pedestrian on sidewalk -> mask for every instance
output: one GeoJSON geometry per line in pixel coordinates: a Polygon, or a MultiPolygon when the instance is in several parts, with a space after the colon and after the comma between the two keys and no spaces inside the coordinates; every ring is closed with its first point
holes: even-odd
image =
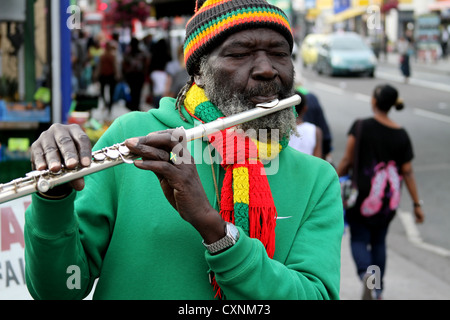
{"type": "Polygon", "coordinates": [[[301,97],[301,101],[295,108],[297,114],[296,123],[297,132],[292,134],[288,145],[301,152],[321,158],[322,158],[322,145],[323,135],[322,131],[319,127],[312,123],[304,120],[304,116],[308,109],[308,105],[306,96],[299,91],[295,92],[301,97]]]}
{"type": "Polygon", "coordinates": [[[111,115],[113,100],[115,89],[118,79],[116,49],[113,42],[107,42],[106,44],[105,51],[100,57],[98,68],[98,79],[100,84],[101,96],[110,116],[111,115]],[[106,93],[107,87],[109,91],[109,95],[108,100],[106,93]]]}
{"type": "Polygon", "coordinates": [[[441,41],[442,57],[445,61],[447,58],[447,53],[449,38],[449,34],[448,27],[443,27],[441,35],[441,41]]]}
{"type": "Polygon", "coordinates": [[[302,86],[298,86],[297,90],[304,94],[306,99],[308,103],[308,108],[306,112],[303,117],[303,120],[314,124],[320,128],[322,132],[322,158],[328,161],[333,165],[332,153],[333,149],[333,139],[331,130],[327,121],[325,113],[322,107],[318,97],[312,92],[308,90],[302,86]]]}
{"type": "Polygon", "coordinates": [[[398,42],[398,52],[400,56],[400,69],[404,78],[404,82],[407,83],[409,82],[409,78],[411,74],[410,63],[410,55],[411,49],[412,47],[410,43],[405,37],[401,37],[398,42]]]}
{"type": "Polygon", "coordinates": [[[153,45],[153,50],[151,56],[151,61],[149,66],[150,74],[150,79],[152,100],[152,104],[154,108],[159,108],[159,103],[162,97],[166,96],[170,90],[170,86],[172,81],[172,77],[166,69],[167,65],[171,60],[171,58],[167,42],[165,39],[161,39],[153,45]]]}
{"type": "Polygon", "coordinates": [[[123,77],[130,89],[131,100],[127,102],[127,108],[132,111],[139,111],[140,109],[142,91],[145,81],[147,73],[148,75],[149,59],[147,53],[140,49],[140,42],[137,38],[133,37],[130,42],[129,47],[123,58],[122,67],[122,73],[123,77]]]}
{"type": "Polygon", "coordinates": [[[405,184],[412,200],[412,206],[417,223],[423,223],[424,217],[413,171],[412,160],[414,155],[412,144],[406,130],[399,124],[394,121],[387,115],[393,106],[398,110],[404,109],[403,103],[398,97],[398,90],[391,86],[386,84],[375,87],[372,97],[371,105],[374,116],[369,118],[355,121],[350,128],[345,153],[337,168],[337,172],[340,177],[345,176],[353,167],[353,174],[357,175],[358,196],[354,206],[347,209],[346,214],[350,232],[351,251],[360,278],[363,282],[363,299],[381,298],[386,262],[386,237],[389,225],[396,213],[400,200],[402,180],[405,184]],[[379,268],[379,282],[375,284],[375,293],[366,281],[373,275],[371,271],[374,265],[379,268]]]}

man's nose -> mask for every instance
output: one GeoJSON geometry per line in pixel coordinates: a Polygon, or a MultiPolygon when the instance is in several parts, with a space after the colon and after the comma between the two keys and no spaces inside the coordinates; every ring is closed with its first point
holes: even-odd
{"type": "Polygon", "coordinates": [[[278,75],[278,71],[275,69],[272,61],[266,52],[258,52],[253,62],[252,76],[256,79],[272,79],[278,75]]]}

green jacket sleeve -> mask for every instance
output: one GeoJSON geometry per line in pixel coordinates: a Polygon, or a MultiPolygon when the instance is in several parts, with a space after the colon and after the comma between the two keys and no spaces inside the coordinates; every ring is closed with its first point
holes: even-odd
{"type": "Polygon", "coordinates": [[[241,232],[241,236],[236,245],[221,254],[213,255],[206,253],[206,257],[211,269],[215,274],[217,282],[222,289],[227,299],[285,300],[292,299],[339,299],[340,273],[340,246],[344,227],[340,194],[340,188],[336,174],[331,168],[325,175],[320,178],[326,181],[321,189],[316,191],[309,209],[299,227],[285,263],[268,258],[264,248],[260,241],[248,237],[241,232]]]}
{"type": "MultiPolygon", "coordinates": [[[[115,184],[107,181],[114,181],[117,167],[96,173],[95,180],[89,176],[85,176],[86,186],[82,192],[74,192],[68,197],[61,200],[47,200],[35,194],[32,197],[32,202],[26,212],[25,225],[25,271],[28,290],[35,299],[82,299],[90,293],[95,280],[99,275],[105,253],[108,247],[115,220],[114,212],[111,199],[115,197],[115,184]],[[80,206],[77,212],[76,199],[79,204],[88,203],[84,208],[80,206]],[[89,201],[84,201],[84,197],[89,197],[89,201]],[[105,188],[110,185],[110,189],[105,188]]],[[[96,148],[113,144],[116,139],[122,139],[113,136],[120,131],[120,126],[116,123],[113,130],[103,136],[96,148]]]]}
{"type": "Polygon", "coordinates": [[[33,298],[38,299],[81,299],[89,293],[92,283],[89,278],[89,268],[80,239],[78,228],[78,222],[74,212],[73,202],[76,195],[74,191],[69,197],[62,200],[47,200],[35,195],[31,196],[33,205],[26,211],[25,240],[26,281],[28,289],[33,298]]]}

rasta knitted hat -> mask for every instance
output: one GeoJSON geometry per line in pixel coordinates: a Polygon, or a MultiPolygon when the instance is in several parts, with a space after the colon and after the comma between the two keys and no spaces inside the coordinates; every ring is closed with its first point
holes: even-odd
{"type": "Polygon", "coordinates": [[[199,62],[201,57],[210,52],[230,35],[237,32],[254,28],[269,28],[275,30],[285,37],[289,44],[292,52],[293,44],[293,37],[291,28],[286,14],[279,8],[268,3],[264,0],[198,0],[195,14],[188,22],[186,26],[186,36],[184,46],[184,53],[186,68],[189,74],[193,75],[195,66],[199,62]]]}

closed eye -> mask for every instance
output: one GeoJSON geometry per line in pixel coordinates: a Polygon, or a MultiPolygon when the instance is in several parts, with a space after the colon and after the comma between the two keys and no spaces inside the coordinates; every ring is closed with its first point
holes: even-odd
{"type": "Polygon", "coordinates": [[[273,52],[271,53],[270,54],[277,57],[289,57],[290,55],[289,53],[283,52],[273,52]]]}
{"type": "Polygon", "coordinates": [[[240,52],[238,53],[231,53],[226,55],[226,57],[235,58],[240,58],[247,57],[251,54],[247,52],[240,52]]]}

